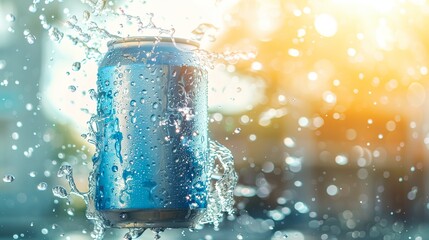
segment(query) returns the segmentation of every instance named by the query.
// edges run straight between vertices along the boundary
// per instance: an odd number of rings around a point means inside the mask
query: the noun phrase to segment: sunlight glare
[[[317,32],[321,35],[325,37],[330,37],[334,36],[337,32],[338,28],[338,25],[336,20],[332,15],[326,14],[321,14],[317,16],[316,17],[314,23]]]

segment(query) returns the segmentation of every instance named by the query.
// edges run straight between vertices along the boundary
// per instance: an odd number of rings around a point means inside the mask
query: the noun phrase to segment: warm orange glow
[[[309,128],[314,130],[314,139],[322,148],[332,152],[344,152],[356,145],[372,151],[380,147],[385,153],[383,159],[392,158],[405,154],[403,144],[409,141],[410,135],[422,146],[428,143],[422,141],[426,133],[415,134],[410,122],[426,130],[429,126],[429,119],[421,112],[429,106],[427,95],[428,87],[428,45],[429,35],[425,26],[429,19],[429,4],[422,0],[373,1],[369,0],[283,1],[264,1],[253,0],[240,2],[235,8],[233,18],[240,21],[241,25],[229,29],[224,40],[230,48],[235,41],[238,48],[243,38],[255,45],[259,51],[256,61],[264,67],[256,74],[267,80],[266,93],[267,99],[261,104],[266,107],[258,117],[261,126],[268,127],[275,118],[281,121],[294,121],[301,128]],[[323,124],[316,126],[312,124],[301,124],[303,119],[321,119]],[[237,71],[245,71],[252,68],[252,63],[243,63],[237,67]],[[277,10],[262,16],[263,9],[270,9],[273,5],[277,6]],[[377,161],[381,164],[389,161]],[[274,114],[280,111],[285,114]]]

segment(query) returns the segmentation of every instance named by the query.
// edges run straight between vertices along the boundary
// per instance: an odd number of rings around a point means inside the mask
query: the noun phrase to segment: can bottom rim
[[[122,209],[120,210],[103,210],[99,211],[104,218],[106,226],[114,228],[193,228],[197,220],[206,209],[169,209],[147,210],[126,210]]]

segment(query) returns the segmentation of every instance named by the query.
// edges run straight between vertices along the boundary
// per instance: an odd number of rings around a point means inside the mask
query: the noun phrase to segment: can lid
[[[200,46],[199,42],[192,40],[183,38],[169,37],[165,37],[145,36],[138,36],[134,37],[120,38],[108,42],[108,47],[110,47],[117,44],[140,44],[145,42],[149,43],[150,42],[154,43],[157,42],[176,43],[181,44],[185,44],[194,46],[198,48]]]

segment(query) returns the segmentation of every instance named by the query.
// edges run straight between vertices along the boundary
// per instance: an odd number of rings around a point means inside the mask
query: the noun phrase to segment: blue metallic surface
[[[97,146],[100,151],[97,161],[101,161],[96,178],[96,186],[95,201],[97,210],[123,213],[144,210],[175,210],[204,209],[207,205],[208,170],[209,172],[207,125],[207,74],[199,65],[199,60],[191,50],[196,46],[176,41],[178,47],[187,51],[180,50],[170,41],[162,41],[154,46],[153,39],[146,40],[137,38],[110,44],[109,50],[99,68],[97,84],[98,89],[97,118]]]

